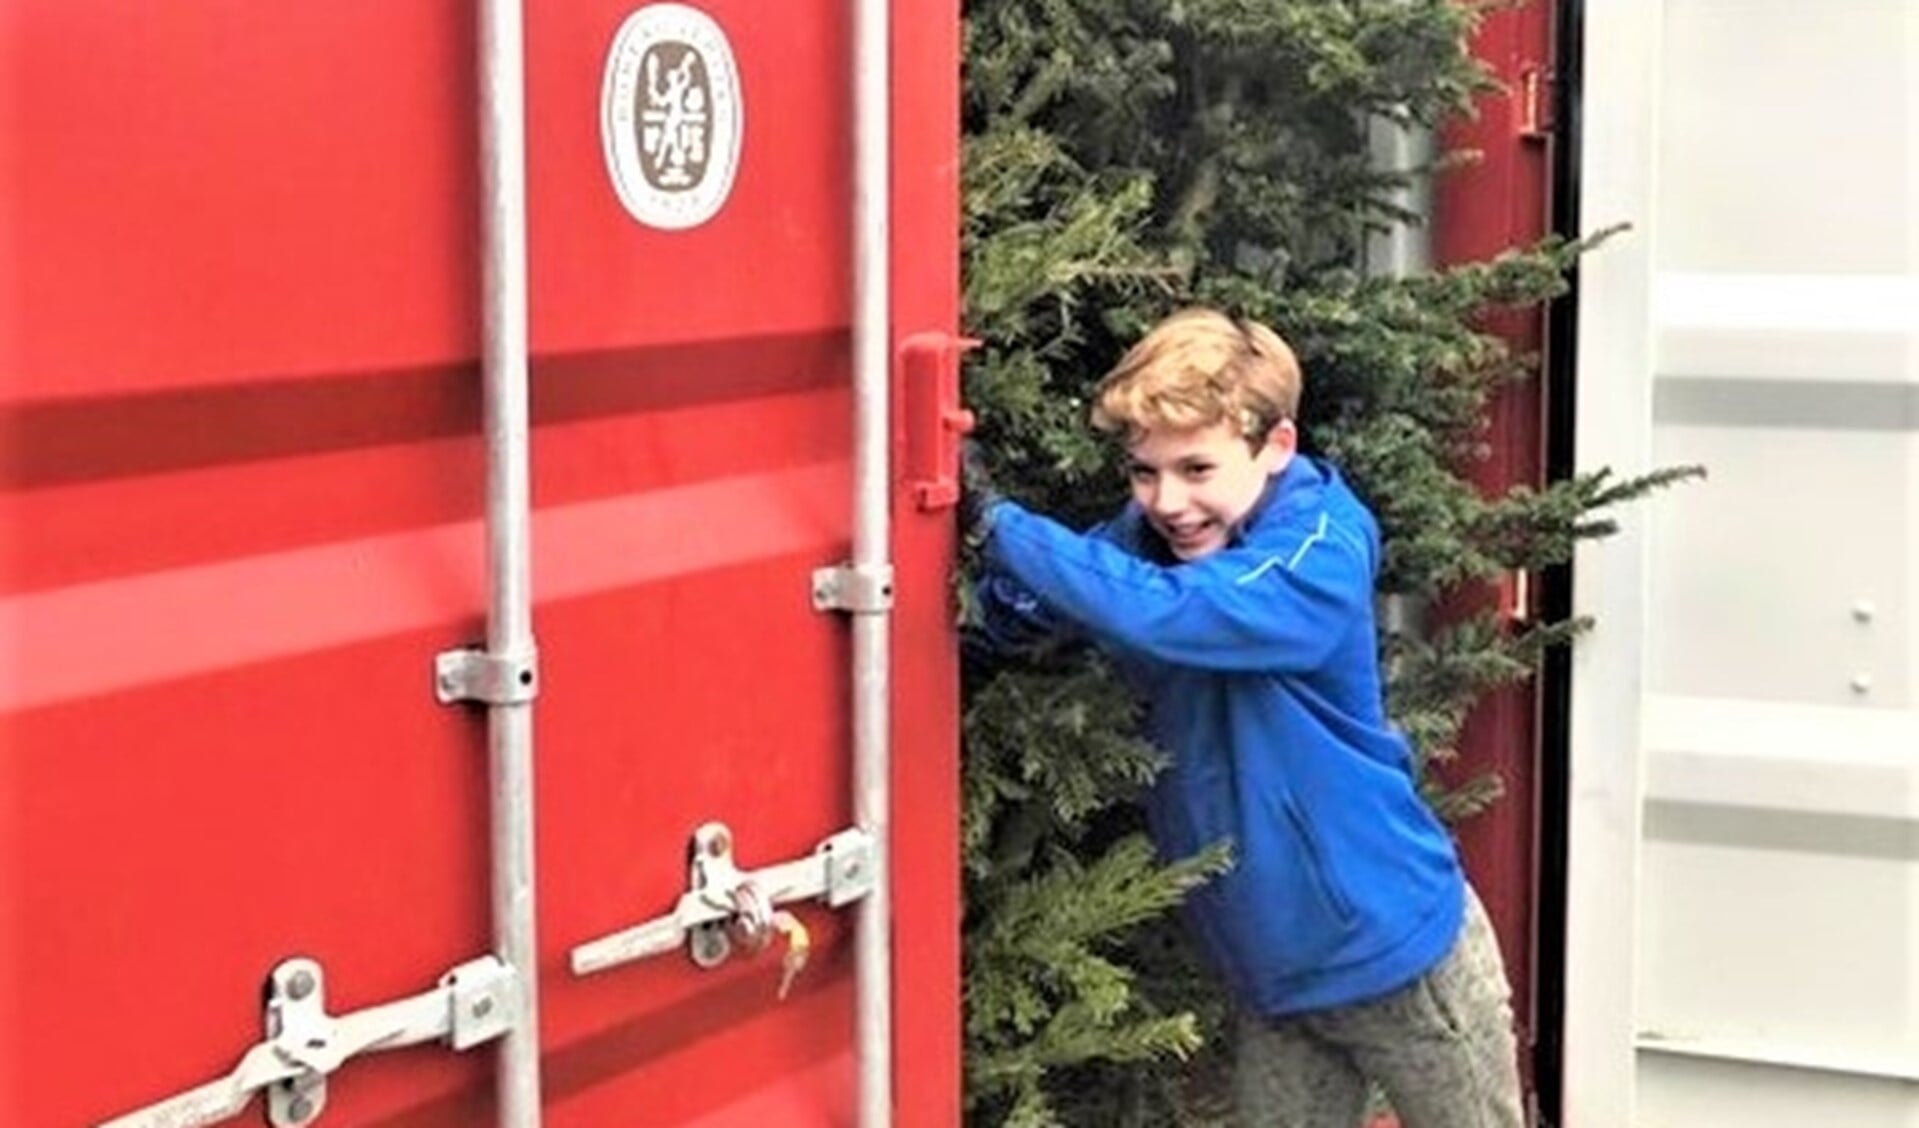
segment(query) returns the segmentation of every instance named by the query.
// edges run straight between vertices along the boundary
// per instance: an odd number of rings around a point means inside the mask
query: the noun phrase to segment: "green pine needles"
[[[1144,328],[1179,306],[1204,302],[1273,324],[1290,340],[1307,370],[1302,441],[1338,461],[1381,518],[1386,543],[1381,593],[1418,609],[1513,570],[1564,564],[1579,541],[1613,531],[1603,511],[1698,471],[1688,467],[1620,481],[1603,473],[1484,498],[1464,474],[1483,452],[1486,410],[1504,383],[1530,377],[1528,361],[1479,327],[1482,314],[1550,301],[1587,245],[1553,240],[1481,263],[1402,280],[1367,276],[1359,267],[1367,237],[1417,220],[1395,202],[1401,189],[1439,169],[1379,169],[1369,152],[1368,129],[1375,120],[1426,128],[1469,109],[1490,83],[1465,46],[1483,4],[1451,0],[967,0],[965,16],[964,296],[968,329],[987,341],[966,376],[985,454],[1006,491],[1074,524],[1110,513],[1125,491],[1110,445],[1087,427],[1090,387]],[[1162,762],[1135,734],[1135,708],[1095,655],[1069,649],[1006,665],[969,659],[965,704],[966,1066],[969,1123],[1014,1126],[1207,1124],[1225,1115],[1219,999],[1185,954],[1171,911],[1186,892],[1230,863],[1230,847],[1162,866],[1144,840],[1136,801]],[[1384,639],[1391,707],[1424,763],[1448,759],[1469,707],[1489,689],[1524,677],[1585,624],[1550,622],[1516,634],[1484,614]],[[1458,818],[1494,800],[1496,779],[1428,791],[1443,813]]]

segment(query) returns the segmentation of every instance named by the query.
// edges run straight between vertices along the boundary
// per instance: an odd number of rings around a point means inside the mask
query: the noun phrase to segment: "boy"
[[[1068,631],[1099,645],[1146,703],[1150,736],[1171,758],[1148,800],[1148,822],[1162,857],[1185,857],[1223,839],[1234,843],[1235,868],[1190,897],[1186,917],[1201,949],[1241,1009],[1234,1101],[1245,1124],[1289,1128],[1355,1128],[1368,1102],[1368,1081],[1382,1085],[1406,1128],[1518,1128],[1522,1125],[1508,989],[1490,924],[1464,879],[1450,836],[1418,795],[1406,743],[1384,716],[1372,600],[1379,551],[1377,522],[1329,464],[1296,453],[1300,369],[1290,349],[1269,327],[1191,309],[1163,321],[1127,353],[1100,386],[1092,423],[1125,442],[1133,500],[1118,516],[1082,536],[973,484],[965,511],[988,561],[979,599],[988,640],[1002,649]]]

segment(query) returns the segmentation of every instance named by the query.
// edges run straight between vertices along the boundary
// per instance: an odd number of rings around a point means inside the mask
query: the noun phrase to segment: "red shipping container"
[[[289,956],[318,960],[334,1015],[427,992],[448,969],[491,950],[486,713],[435,699],[435,655],[482,639],[488,606],[480,381],[480,167],[475,14],[443,0],[311,3],[18,0],[0,12],[0,66],[12,97],[0,135],[0,996],[0,1124],[21,1128],[99,1123],[225,1074],[262,1035],[261,983]],[[792,905],[813,935],[812,959],[781,1003],[778,946],[702,971],[679,952],[576,978],[570,947],[670,910],[688,885],[688,836],[711,819],[731,827],[741,868],[799,859],[854,821],[848,617],[813,608],[812,573],[846,560],[852,535],[852,21],[845,2],[706,0],[701,62],[615,47],[634,0],[526,4],[525,49],[531,351],[534,630],[541,650],[534,779],[543,1107],[548,1125],[850,1125],[856,1092],[852,910]],[[891,320],[895,357],[917,336],[930,364],[894,364],[892,467],[893,1082],[898,1123],[935,1127],[959,1122],[956,688],[950,615],[951,514],[913,479],[947,469],[935,388],[957,316],[958,4],[892,3]],[[491,1124],[493,1048],[424,1047],[355,1056],[329,1077],[324,1125]]]

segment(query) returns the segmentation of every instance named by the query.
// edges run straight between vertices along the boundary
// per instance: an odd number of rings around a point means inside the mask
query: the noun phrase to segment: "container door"
[[[20,0],[0,10],[0,67],[11,93],[0,138],[0,1009],[0,1124],[30,1128],[95,1124],[226,1074],[262,1036],[262,981],[289,956],[318,961],[333,1014],[415,996],[489,948],[487,768],[483,714],[435,701],[434,655],[481,639],[486,602],[478,371],[479,217],[474,18],[467,5]],[[527,3],[535,582],[542,685],[534,716],[545,1122],[551,1125],[849,1125],[855,1089],[850,912],[798,905],[812,957],[781,1002],[778,949],[703,971],[679,953],[576,979],[566,955],[581,940],[667,912],[688,886],[688,839],[701,823],[725,822],[743,868],[799,859],[851,822],[848,623],[812,607],[811,574],[849,554],[850,27],[842,2],[667,4],[626,72],[615,47],[638,2]],[[956,686],[949,621],[951,513],[920,506],[905,467],[895,468],[895,1088],[901,1124],[958,1123]],[[952,332],[957,311],[957,4],[894,4],[893,320],[898,338]],[[492,1122],[491,1052],[431,1045],[355,1057],[330,1076],[321,1125],[469,1125]],[[620,81],[626,140],[602,126]],[[909,389],[895,384],[903,449]]]
[[[682,9],[582,0],[530,6],[530,92],[537,496],[555,531],[540,544],[543,648],[549,654],[541,738],[543,938],[554,951],[667,912],[687,887],[687,842],[698,825],[724,822],[742,868],[798,859],[851,822],[850,634],[845,617],[813,608],[812,571],[847,560],[851,525],[851,6],[839,0],[708,3],[694,20]],[[846,1125],[854,1089],[852,913],[800,908],[815,951],[782,1003],[779,948],[702,972],[681,952],[574,980],[556,971],[546,995],[550,1097],[559,1123],[707,1124]],[[899,1002],[901,1123],[943,1124],[957,1120],[955,718],[948,576],[951,511],[919,508],[899,478],[895,706]],[[905,336],[955,328],[956,12],[951,4],[896,4],[896,120],[895,323]],[[900,414],[920,402],[902,387]]]
[[[1885,2],[1641,0],[1587,7],[1582,185],[1587,228],[1630,220],[1636,229],[1590,257],[1581,272],[1578,455],[1585,467],[1703,463],[1712,475],[1641,508],[1622,539],[1587,548],[1576,572],[1576,599],[1599,625],[1575,656],[1566,1118],[1576,1128],[1919,1124],[1919,391],[1919,8]]]

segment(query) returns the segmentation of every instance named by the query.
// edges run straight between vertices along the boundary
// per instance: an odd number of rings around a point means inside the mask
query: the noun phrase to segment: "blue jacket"
[[[1448,954],[1461,927],[1465,884],[1451,837],[1417,792],[1407,744],[1383,714],[1373,601],[1380,545],[1376,520],[1330,466],[1302,456],[1275,478],[1225,547],[1192,563],[1177,563],[1135,505],[1085,535],[1004,501],[989,510],[988,571],[979,592],[987,634],[1003,647],[1061,628],[1085,635],[1107,652],[1148,707],[1149,735],[1172,759],[1148,799],[1149,826],[1163,858],[1181,858],[1225,839],[1234,844],[1235,868],[1189,898],[1186,915],[1202,950],[1243,1005],[1272,1016],[1361,1002],[1409,984]]]

